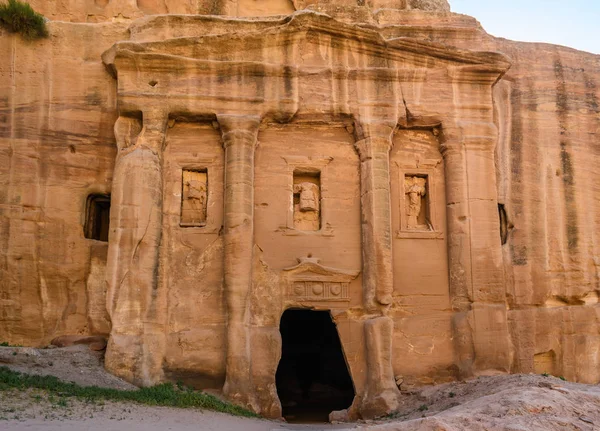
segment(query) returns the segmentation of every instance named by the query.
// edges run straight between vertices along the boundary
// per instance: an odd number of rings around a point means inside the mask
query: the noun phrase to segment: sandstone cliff
[[[319,6],[364,6],[373,9],[387,8],[392,9],[437,11],[451,11],[447,0],[313,0],[270,0],[266,1],[252,0],[33,0],[29,2],[36,11],[53,20],[94,23],[109,21],[121,21],[139,18],[145,15],[166,14],[190,14],[255,17],[262,16],[287,15],[297,10]]]
[[[271,1],[267,6],[257,1],[97,0],[35,0],[30,3],[49,18],[50,39],[26,43],[16,36],[0,32],[0,331],[0,341],[40,347],[61,334],[109,334],[112,325],[105,304],[108,243],[84,237],[87,196],[112,193],[117,145],[113,128],[118,117],[117,83],[100,56],[120,40],[144,43],[166,39],[234,33],[243,39],[244,33],[269,28],[299,8],[329,14],[351,27],[378,32],[384,40],[410,37],[455,48],[500,52],[510,59],[512,67],[493,88],[494,121],[498,129],[495,161],[498,204],[502,205],[505,240],[502,250],[506,305],[509,333],[495,335],[493,312],[485,345],[499,347],[508,358],[509,372],[546,372],[584,383],[600,383],[600,240],[600,143],[600,56],[552,45],[514,42],[488,36],[475,19],[449,12],[446,1],[382,1],[351,2]],[[173,281],[163,302],[168,303],[168,356],[163,364],[168,379],[201,377],[198,385],[219,387],[224,382],[225,306],[222,292],[224,243],[220,234],[220,213],[208,222],[212,232],[185,237],[176,227],[175,174],[166,180],[163,232],[173,254],[160,257],[174,272],[160,275]],[[449,295],[446,238],[395,252],[394,341],[394,370],[416,384],[439,382],[460,377],[480,341],[452,336],[474,322],[462,318],[464,297]],[[341,223],[335,239],[291,238],[296,246],[324,251],[335,244],[334,267],[360,267],[359,199],[348,201],[343,192],[358,194],[358,157],[352,150],[348,124],[329,130],[317,127],[295,130],[294,139],[329,163],[310,137],[323,139],[335,159],[348,161],[345,165],[330,165],[340,180],[329,199],[350,209],[334,215]],[[269,225],[266,205],[254,211],[263,222],[255,228],[266,254],[254,249],[255,294],[261,317],[275,325],[279,315],[268,314],[278,275],[264,262],[285,269],[296,256],[293,248],[280,250],[274,233],[279,227]],[[177,122],[168,133],[166,170],[173,173],[202,142],[213,142],[200,157],[219,159],[221,133],[203,118],[202,125]],[[413,142],[406,155],[395,148],[390,157],[395,167],[421,150],[429,161],[442,157],[430,148],[438,138],[423,132],[403,131],[396,136]],[[285,157],[274,144],[289,136],[283,127],[262,131],[256,164],[280,169],[268,157]],[[259,172],[254,176],[257,206],[278,193],[277,175]],[[348,334],[355,330],[348,312],[338,322]],[[404,102],[408,113],[420,96],[416,89]],[[154,14],[213,14],[221,17],[150,16]],[[119,318],[124,321],[138,310],[126,306]],[[432,271],[425,258],[411,259],[420,253],[439,263]],[[361,275],[348,288],[360,296]],[[223,189],[221,164],[214,184]],[[202,279],[208,287],[201,291],[192,287]],[[402,276],[412,268],[419,271],[414,277]],[[252,20],[226,17],[262,15]],[[217,55],[204,45],[196,51]],[[436,194],[443,204],[444,186]],[[273,335],[261,334],[265,343]]]

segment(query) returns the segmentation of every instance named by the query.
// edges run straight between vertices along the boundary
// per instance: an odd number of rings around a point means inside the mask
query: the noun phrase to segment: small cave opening
[[[500,232],[501,244],[504,245],[508,242],[508,237],[511,226],[510,225],[507,212],[504,204],[499,203],[498,206],[499,217],[500,227]]]
[[[282,355],[276,374],[277,391],[282,404],[283,416],[288,422],[301,423],[324,423],[329,421],[329,412],[349,408],[354,398],[354,388],[343,352],[336,326],[332,319],[330,312],[299,309],[288,309],[281,316],[280,328],[282,339]]]
[[[107,242],[109,234],[110,214],[110,195],[92,194],[87,197],[86,204],[86,213],[84,225],[84,232],[85,238]]]

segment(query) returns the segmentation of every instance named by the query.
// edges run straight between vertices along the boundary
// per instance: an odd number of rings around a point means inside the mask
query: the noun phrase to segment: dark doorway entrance
[[[280,327],[282,338],[282,355],[276,375],[277,390],[283,409],[283,416],[290,422],[328,422],[328,416],[331,411],[344,409],[350,406],[354,397],[354,390],[342,349],[337,330],[328,311],[296,310],[286,310],[282,316]]]

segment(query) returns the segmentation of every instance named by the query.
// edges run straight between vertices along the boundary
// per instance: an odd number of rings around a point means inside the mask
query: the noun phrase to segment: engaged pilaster
[[[454,319],[455,335],[459,369],[464,376],[492,370],[508,372],[510,364],[510,343],[509,339],[497,200],[494,151],[496,142],[496,128],[492,122],[472,122],[458,123],[444,129],[444,140],[441,151],[445,159],[450,290],[453,309],[456,313]]]
[[[391,318],[382,316],[392,303],[393,282],[389,156],[392,145],[392,138],[395,125],[379,124],[359,124],[357,128],[357,140],[355,145],[360,157],[361,165],[361,194],[363,277],[363,298],[365,310],[378,316],[364,322],[364,331],[367,366],[367,376],[365,388],[359,408],[362,418],[372,418],[387,414],[398,409],[400,404],[400,394],[394,379],[392,364],[392,342],[394,322]]]
[[[258,409],[253,395],[254,391],[251,380],[250,333],[248,314],[249,303],[248,299],[252,283],[252,263],[254,235],[253,225],[254,189],[254,155],[260,121],[260,117],[254,116],[218,115],[217,119],[220,125],[225,153],[224,231],[224,270],[225,292],[228,313],[227,332],[226,378],[223,390],[228,398],[255,411]]]
[[[161,239],[162,219],[162,152],[169,113],[158,110],[143,111],[141,119],[120,117],[115,126],[115,133],[119,150],[113,176],[110,222],[109,245],[106,276],[107,288],[107,309],[111,317],[112,328],[105,361],[106,366],[109,371],[138,385],[151,385],[160,382],[163,376],[162,361],[164,354],[164,327],[166,312],[166,302],[164,293],[159,285],[159,251]]]
[[[383,306],[392,304],[393,282],[392,251],[389,155],[392,145],[392,136],[394,128],[386,125],[379,125],[374,127],[370,125],[361,125],[357,130],[357,140],[355,144],[361,163],[361,213],[362,235],[363,279],[363,298],[365,308],[369,311],[374,311]]]

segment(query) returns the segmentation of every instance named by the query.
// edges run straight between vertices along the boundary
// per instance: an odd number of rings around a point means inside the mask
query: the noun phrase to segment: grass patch
[[[0,342],[0,347],[23,347],[23,345],[18,344],[12,345],[7,342]]]
[[[134,390],[119,390],[94,386],[88,387],[83,387],[73,383],[64,382],[53,376],[28,375],[13,371],[3,365],[0,369],[0,390],[16,389],[23,390],[33,388],[49,391],[50,397],[54,394],[63,397],[76,397],[84,401],[93,402],[100,400],[123,402],[134,402],[146,405],[185,408],[196,408],[210,410],[245,417],[259,417],[256,414],[245,409],[223,401],[211,395],[189,389],[179,390],[174,385],[167,383],[147,388],[142,388]]]
[[[18,0],[8,0],[8,3],[0,4],[0,26],[12,33],[19,33],[24,39],[31,40],[48,37],[48,31],[45,18],[40,14],[34,11],[29,4]]]
[[[24,347],[21,345],[11,345],[7,342],[0,342],[0,347]]]

